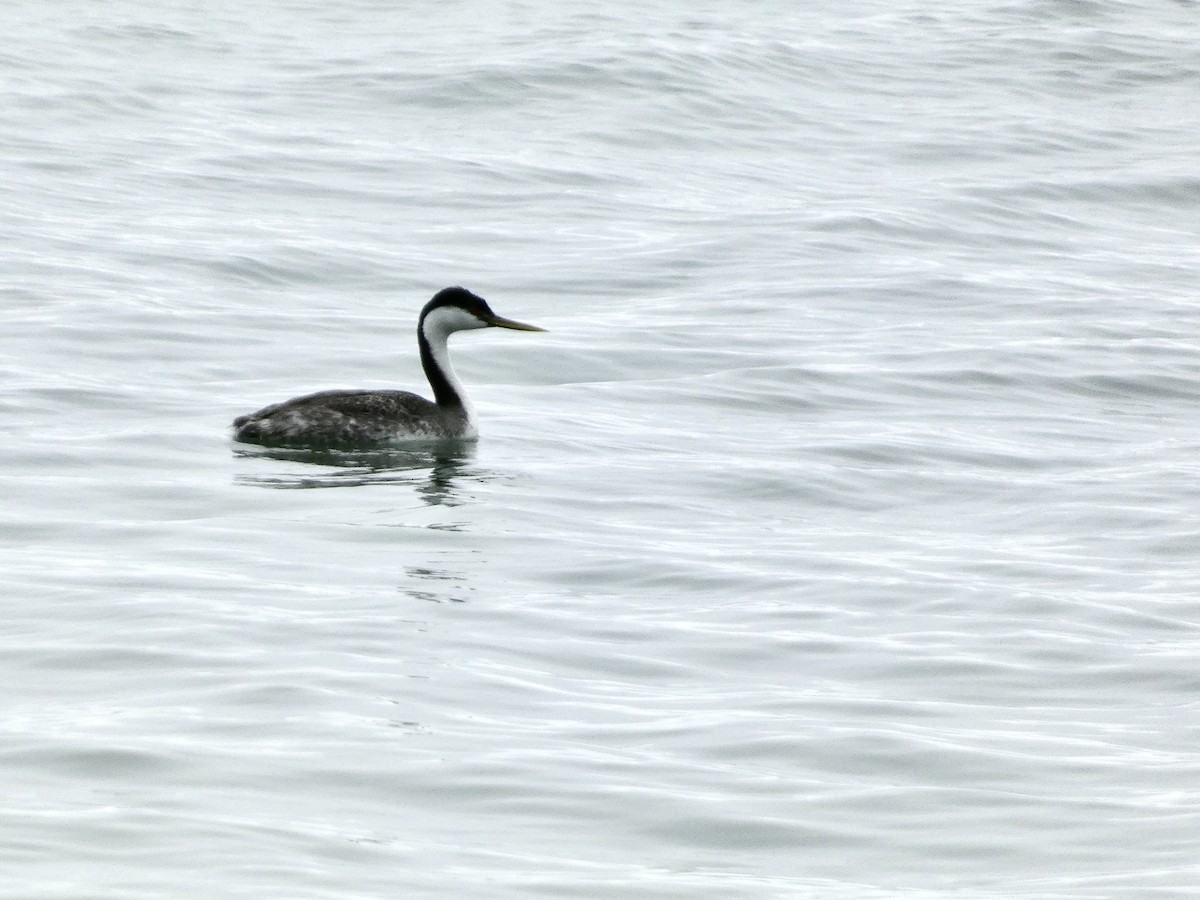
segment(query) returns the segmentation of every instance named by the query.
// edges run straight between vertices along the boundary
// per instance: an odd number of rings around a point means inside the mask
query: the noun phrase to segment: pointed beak
[[[531,332],[545,332],[546,329],[493,315],[488,321],[488,325],[498,327],[515,330]]]

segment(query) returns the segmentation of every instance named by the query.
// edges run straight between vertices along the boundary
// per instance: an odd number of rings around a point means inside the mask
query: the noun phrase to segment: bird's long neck
[[[457,376],[450,361],[448,350],[448,338],[451,333],[427,318],[422,320],[418,328],[418,341],[421,362],[437,403],[440,407],[452,410],[462,409],[468,419],[472,418],[473,409]]]

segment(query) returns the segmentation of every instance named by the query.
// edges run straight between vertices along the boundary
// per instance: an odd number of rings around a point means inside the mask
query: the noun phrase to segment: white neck
[[[467,431],[473,434],[476,430],[476,420],[475,411],[451,363],[448,348],[448,338],[454,331],[486,327],[486,325],[463,311],[453,307],[444,307],[435,310],[425,317],[421,326],[421,336],[427,352],[422,352],[422,363],[435,395],[435,399],[440,406],[447,407],[457,404],[461,406],[466,422]]]

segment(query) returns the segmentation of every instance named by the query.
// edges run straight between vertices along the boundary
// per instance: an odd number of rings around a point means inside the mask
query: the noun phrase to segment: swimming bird
[[[451,365],[448,353],[448,337],[457,331],[497,327],[521,331],[542,332],[542,328],[506,319],[494,313],[484,299],[461,287],[448,287],[438,292],[423,308],[418,319],[417,338],[421,362],[434,396],[434,402],[404,390],[327,390],[274,404],[234,420],[234,440],[271,446],[342,448],[378,447],[408,441],[453,439],[470,440],[479,436],[474,409]]]

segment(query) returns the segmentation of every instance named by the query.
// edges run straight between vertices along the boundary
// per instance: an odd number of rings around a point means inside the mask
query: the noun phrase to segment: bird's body
[[[473,422],[413,393],[399,390],[329,390],[294,398],[234,419],[235,439],[244,442],[271,444],[309,444],[335,447],[339,446],[382,445],[404,440],[459,438],[468,439],[478,435]]]
[[[412,441],[471,440],[478,436],[474,411],[449,361],[447,340],[456,331],[496,326],[523,331],[538,331],[542,329],[496,316],[483,299],[458,286],[440,291],[421,311],[417,331],[421,362],[434,394],[433,402],[410,392],[394,390],[331,390],[297,397],[239,417],[233,423],[235,440],[266,445],[342,448],[377,447]]]

